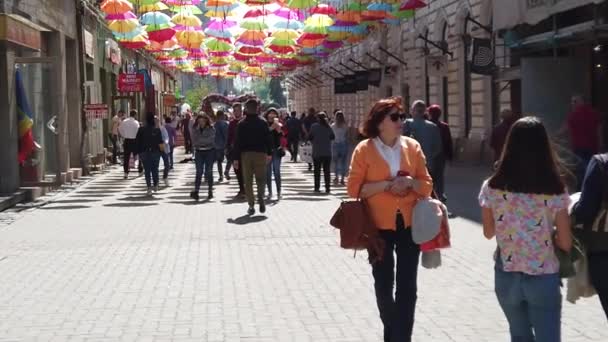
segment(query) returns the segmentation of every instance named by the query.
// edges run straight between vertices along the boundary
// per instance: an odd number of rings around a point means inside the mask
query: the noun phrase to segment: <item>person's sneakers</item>
[[[330,189],[326,189],[325,192],[326,194],[330,194]]]
[[[238,198],[244,198],[246,196],[244,191],[239,191],[236,195],[235,197]]]
[[[320,193],[320,190],[319,189],[315,189],[314,192],[315,193]]]
[[[279,192],[277,195],[277,200],[283,199],[282,198],[282,194]]]
[[[266,209],[265,203],[263,199],[260,199],[259,204],[259,209],[260,213],[265,213]]]
[[[340,182],[341,185],[345,185],[345,181],[343,177]]]
[[[168,178],[164,178],[164,181],[165,187],[169,187],[170,186]]]
[[[270,201],[272,198],[272,193],[269,193],[266,197],[266,199]]]
[[[247,215],[251,215],[250,216],[255,214],[255,210],[253,206],[250,206],[247,213],[249,214]]]
[[[220,183],[224,182],[223,181],[223,179],[221,176],[218,181]]]
[[[190,193],[190,197],[195,200],[197,201],[199,200],[199,196],[198,192],[193,191]]]
[[[158,185],[154,185],[154,188],[153,189],[155,193],[158,192],[159,188]]]
[[[214,198],[213,191],[211,190],[209,190],[208,195],[208,199],[210,200]]]
[[[127,180],[128,178],[128,173],[124,173],[124,175],[123,179]]]
[[[225,173],[224,175],[225,179],[229,181],[231,178],[229,174],[230,173]]]
[[[339,179],[336,177],[333,182],[336,186],[339,182]]]
[[[153,192],[152,188],[150,187],[148,187],[147,190],[147,196],[151,196]]]

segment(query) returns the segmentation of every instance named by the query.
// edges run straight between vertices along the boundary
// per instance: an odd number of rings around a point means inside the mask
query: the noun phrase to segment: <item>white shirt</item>
[[[118,128],[122,120],[118,115],[115,115],[112,119],[112,125],[111,129],[112,135],[118,135]]]
[[[118,128],[118,130],[121,136],[126,139],[135,139],[140,126],[139,122],[132,117],[130,117],[121,122],[121,123]]]
[[[400,169],[402,146],[402,142],[400,138],[398,138],[393,147],[385,145],[379,137],[373,139],[376,148],[380,154],[389,166],[390,170],[391,177],[396,177]]]
[[[335,123],[331,126],[335,136],[334,143],[344,143],[346,142],[347,134],[347,129],[346,124],[339,126]]]

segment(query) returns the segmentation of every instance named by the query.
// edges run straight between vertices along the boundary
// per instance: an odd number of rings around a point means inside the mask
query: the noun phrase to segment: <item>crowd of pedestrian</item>
[[[384,246],[379,255],[369,255],[385,342],[411,341],[417,297],[417,274],[421,251],[412,234],[413,211],[419,201],[431,197],[447,203],[444,183],[446,164],[454,158],[454,146],[449,125],[444,121],[441,107],[417,100],[406,110],[398,97],[375,102],[358,134],[351,129],[344,112],[336,109],[331,116],[311,108],[299,118],[295,111],[287,115],[275,108],[262,111],[258,102],[252,99],[243,104],[235,103],[229,111],[218,110],[213,117],[203,113],[194,116],[189,112],[178,122],[171,116],[161,119],[147,113],[143,127],[136,119],[137,112],[131,111],[127,119],[121,110],[112,121],[110,137],[115,155],[119,139],[125,140],[123,157],[125,180],[129,175],[131,156],[140,159],[138,167],[144,170],[148,196],[159,189],[159,159],[163,160],[165,181],[173,165],[173,156],[178,130],[183,134],[186,153],[192,153],[197,172],[191,198],[199,201],[199,190],[204,181],[208,188],[208,198],[213,199],[215,163],[219,181],[230,180],[232,169],[239,185],[238,197],[245,197],[248,205],[247,214],[265,213],[267,200],[282,198],[281,164],[289,151],[291,162],[305,161],[314,177],[314,192],[331,193],[331,185],[346,185],[349,196],[366,200],[370,217]],[[608,125],[601,124],[600,117],[580,96],[574,96],[564,131],[569,135],[578,163],[575,171],[582,191],[579,202],[573,204],[569,193],[577,190],[568,186],[565,177],[567,169],[561,161],[541,120],[530,116],[522,118],[511,110],[502,110],[500,124],[493,129],[489,143],[494,152],[494,173],[482,185],[479,196],[484,237],[496,240],[495,267],[495,293],[508,322],[513,341],[560,341],[561,299],[560,284],[561,254],[569,254],[577,243],[582,246],[591,284],[598,295],[608,319],[608,142]],[[585,229],[574,229],[573,221]]]

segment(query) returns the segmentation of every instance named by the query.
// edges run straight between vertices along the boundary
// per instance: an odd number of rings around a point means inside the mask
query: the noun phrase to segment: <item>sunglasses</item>
[[[393,113],[389,115],[390,120],[394,122],[396,122],[400,120],[401,119],[401,115],[398,113]]]

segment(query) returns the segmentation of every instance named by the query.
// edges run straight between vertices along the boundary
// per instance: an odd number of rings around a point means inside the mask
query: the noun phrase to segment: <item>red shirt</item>
[[[569,130],[572,148],[576,150],[586,150],[595,153],[598,151],[599,145],[598,129],[601,119],[600,114],[589,105],[580,105],[572,112],[568,114],[567,120],[568,130]]]

